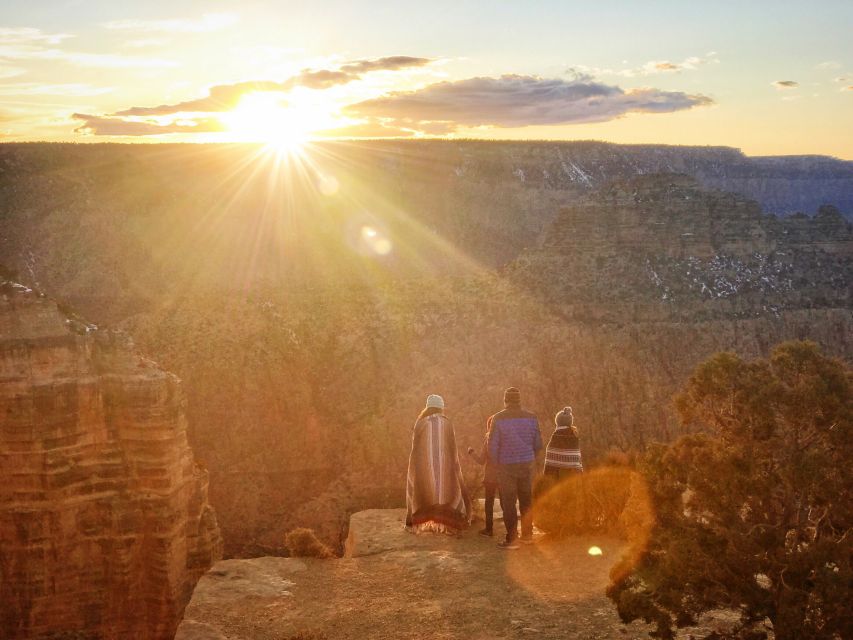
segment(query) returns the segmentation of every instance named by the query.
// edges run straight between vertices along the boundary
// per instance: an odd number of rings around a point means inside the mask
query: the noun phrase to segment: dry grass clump
[[[319,540],[312,529],[301,527],[291,530],[285,537],[285,544],[289,551],[291,556],[296,557],[311,557],[324,559],[335,557],[335,555],[329,547]]]

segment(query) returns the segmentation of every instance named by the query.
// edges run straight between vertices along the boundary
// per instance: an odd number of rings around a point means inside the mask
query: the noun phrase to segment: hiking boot
[[[522,544],[529,545],[534,544],[534,538],[531,536],[523,536],[519,539]]]
[[[484,528],[478,532],[479,535],[483,537],[493,537],[493,534],[494,535],[492,530],[487,528]]]
[[[518,542],[515,540],[505,540],[497,544],[499,549],[510,550],[516,550],[520,548]]]

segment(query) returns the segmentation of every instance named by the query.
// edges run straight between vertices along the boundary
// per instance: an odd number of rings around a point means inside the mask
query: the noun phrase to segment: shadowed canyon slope
[[[208,474],[196,465],[187,442],[183,395],[177,378],[131,352],[127,339],[64,316],[54,302],[22,286],[5,281],[0,284],[0,570],[0,637],[10,639],[61,637],[112,639],[136,638],[171,639],[197,580],[221,555],[222,544],[216,518],[207,498]]]
[[[851,228],[835,208],[824,207],[815,216],[777,219],[745,197],[704,188],[687,175],[636,176],[661,169],[677,169],[698,176],[707,185],[741,178],[757,190],[774,194],[773,183],[792,185],[814,214],[820,203],[834,203],[843,211],[851,197],[850,164],[829,159],[749,159],[730,149],[620,146],[597,144],[409,142],[322,145],[308,159],[254,157],[243,147],[1,146],[4,230],[1,239],[2,261],[20,275],[62,297],[95,321],[122,325],[141,349],[184,379],[194,450],[210,471],[211,493],[230,555],[282,552],[284,531],[298,525],[315,527],[323,537],[338,544],[350,511],[373,506],[398,506],[402,500],[411,426],[426,394],[437,391],[447,399],[462,447],[480,443],[485,421],[510,383],[522,387],[526,404],[542,416],[545,431],[551,414],[568,402],[575,410],[590,461],[611,449],[641,447],[655,439],[671,438],[680,431],[670,407],[671,396],[696,364],[719,349],[757,356],[782,339],[811,337],[831,353],[851,358]],[[803,200],[789,199],[779,211],[800,209]]]

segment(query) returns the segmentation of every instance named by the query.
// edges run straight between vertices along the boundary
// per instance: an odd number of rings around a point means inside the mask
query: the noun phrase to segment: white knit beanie
[[[426,408],[436,408],[443,409],[445,405],[442,397],[438,395],[434,394],[430,394],[427,398],[426,403]]]

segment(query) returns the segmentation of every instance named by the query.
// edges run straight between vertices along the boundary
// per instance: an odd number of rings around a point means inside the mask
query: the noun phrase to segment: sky
[[[340,0],[304,2],[149,0],[143,2],[88,0],[33,0],[0,3],[0,141],[46,140],[88,142],[257,141],[288,145],[325,137],[429,137],[571,140],[733,146],[751,155],[822,154],[853,160],[853,4],[851,0],[699,2],[664,0],[535,1],[519,2]]]

